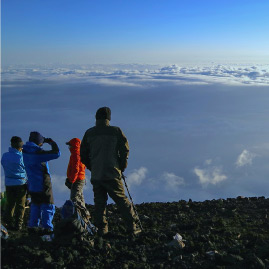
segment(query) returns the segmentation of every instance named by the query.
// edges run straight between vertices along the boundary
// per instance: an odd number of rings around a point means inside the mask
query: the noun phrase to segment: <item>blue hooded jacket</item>
[[[22,185],[27,183],[25,167],[24,165],[22,152],[21,152],[14,148],[10,147],[8,152],[4,153],[1,160],[1,163],[3,167],[5,175],[5,185],[8,186],[13,186]]]
[[[52,196],[51,177],[50,179],[49,167],[47,162],[51,160],[56,159],[60,156],[60,151],[56,143],[53,140],[50,144],[53,148],[50,150],[44,150],[33,142],[27,142],[23,147],[23,154],[24,162],[28,178],[28,188],[30,192],[46,192],[46,196]]]

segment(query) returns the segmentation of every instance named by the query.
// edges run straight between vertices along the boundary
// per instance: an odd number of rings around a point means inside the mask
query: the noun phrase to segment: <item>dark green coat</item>
[[[121,179],[121,172],[124,171],[127,166],[127,161],[129,153],[129,149],[128,140],[119,127],[110,126],[108,120],[100,120],[102,119],[96,121],[96,126],[91,128],[86,131],[82,140],[81,145],[80,152],[81,160],[91,172],[91,181],[101,180]]]

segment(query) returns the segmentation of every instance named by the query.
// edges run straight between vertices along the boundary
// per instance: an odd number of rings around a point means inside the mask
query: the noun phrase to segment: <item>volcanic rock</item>
[[[269,199],[264,197],[236,198],[222,199],[200,202],[181,200],[177,202],[163,203],[144,203],[135,205],[143,227],[143,231],[138,237],[131,237],[126,233],[124,221],[122,220],[115,204],[109,204],[107,212],[110,232],[110,236],[102,238],[95,236],[89,241],[83,241],[79,238],[73,238],[66,236],[56,238],[51,241],[44,241],[38,234],[28,234],[26,224],[29,217],[29,208],[26,212],[24,226],[21,231],[9,231],[9,237],[6,241],[2,241],[1,269],[32,268],[48,268],[52,269],[73,268],[124,268],[128,269],[135,268],[247,268],[269,268],[269,221],[268,217]],[[185,247],[180,247],[173,237],[178,233],[183,237]],[[54,219],[54,225],[61,220],[58,207]],[[94,205],[87,205],[88,210],[93,213]]]

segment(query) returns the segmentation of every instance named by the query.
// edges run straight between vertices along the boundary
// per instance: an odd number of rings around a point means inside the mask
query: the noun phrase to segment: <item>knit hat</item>
[[[31,132],[29,138],[29,142],[33,142],[38,145],[44,142],[44,137],[38,132]]]
[[[21,138],[17,136],[13,136],[11,139],[11,146],[12,148],[16,148],[17,149],[22,148],[23,144],[23,142]]]
[[[109,107],[102,107],[98,109],[96,113],[96,120],[101,119],[106,119],[110,121],[111,119],[111,111]]]

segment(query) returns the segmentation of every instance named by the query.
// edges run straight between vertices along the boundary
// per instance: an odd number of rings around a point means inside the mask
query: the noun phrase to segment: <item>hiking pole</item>
[[[138,220],[140,228],[141,228],[142,231],[143,229],[143,228],[137,212],[135,207],[131,196],[126,182],[126,177],[122,172],[122,177],[125,184],[125,186],[126,188],[131,201],[133,208]]]

